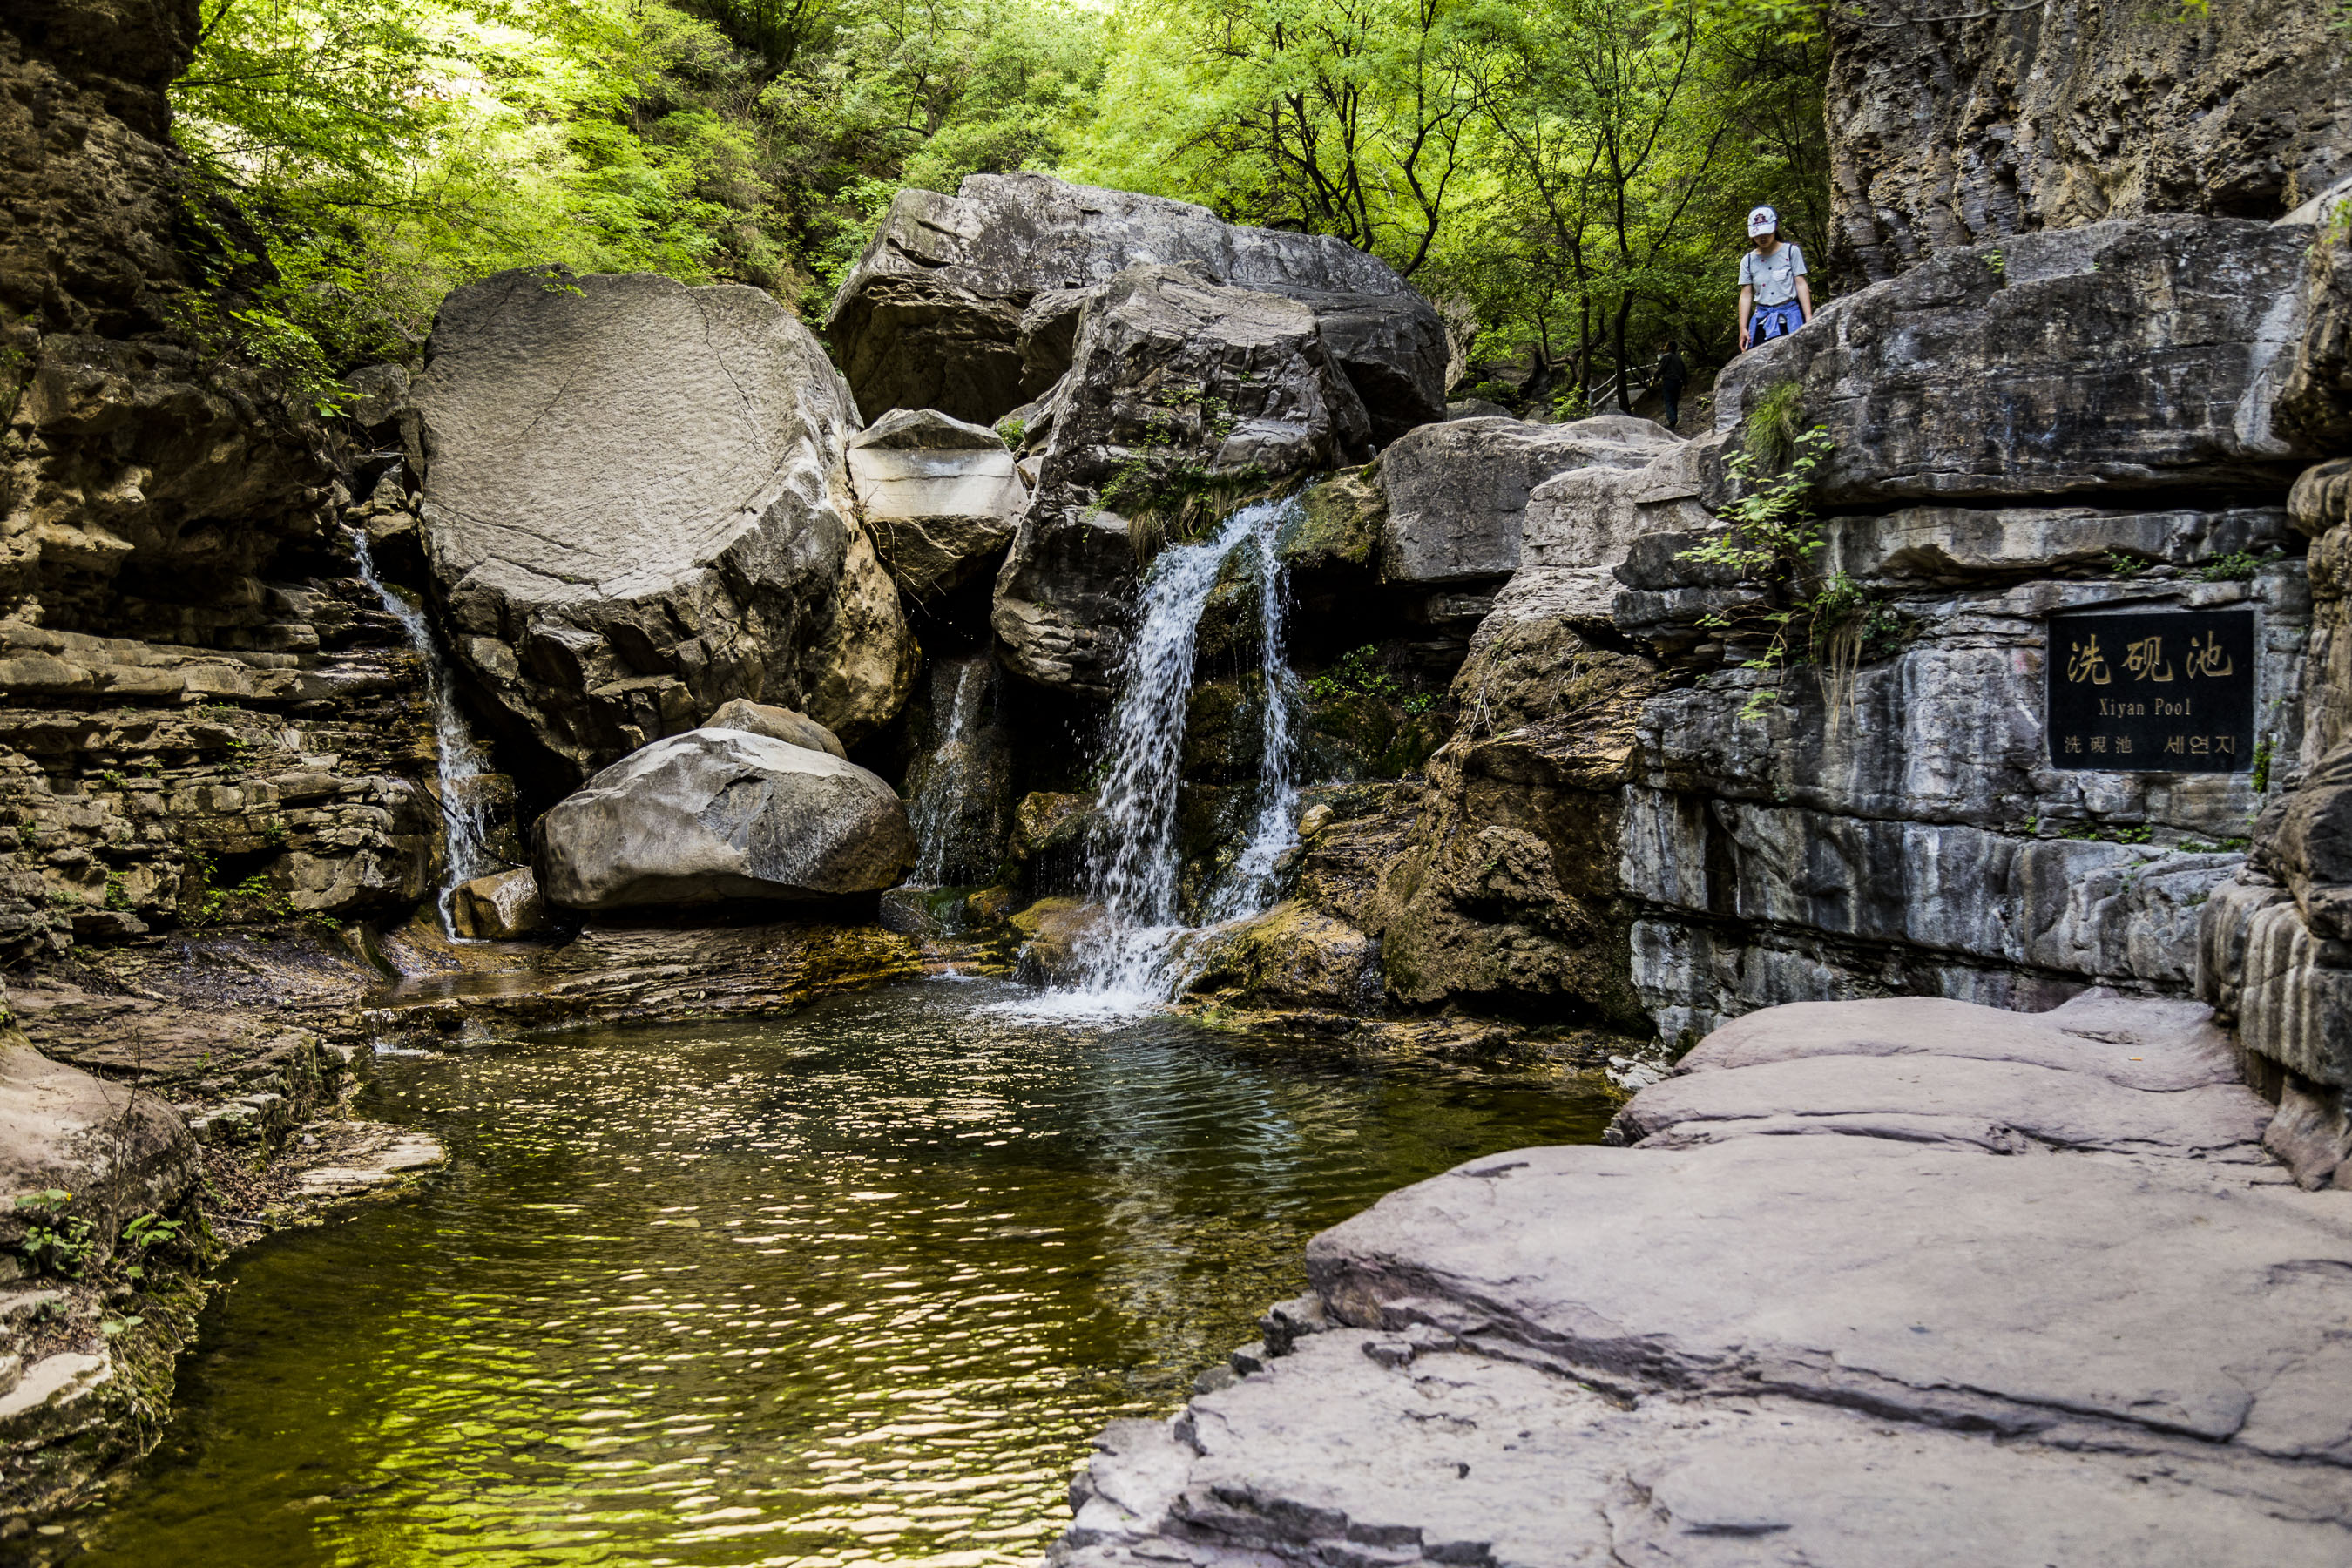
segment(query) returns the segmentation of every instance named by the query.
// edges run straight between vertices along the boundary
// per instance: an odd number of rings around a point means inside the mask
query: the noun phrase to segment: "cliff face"
[[[1835,226],[1833,268],[1851,282],[1888,279],[1940,249],[2113,217],[2171,212],[2273,219],[2352,173],[2352,63],[2326,8],[2300,0],[2252,0],[2214,5],[2206,20],[2174,21],[2169,7],[2083,0],[1984,6],[1921,0],[1871,0],[1831,12],[1834,50],[1829,90]],[[1948,13],[1961,19],[1936,23],[1913,18]]]
[[[193,52],[199,14],[193,0],[38,0],[13,8],[0,37],[0,202],[13,219],[0,237],[0,614],[59,628],[250,647],[266,616],[255,577],[286,542],[315,537],[333,478],[319,423],[278,387],[238,369],[232,355],[173,329],[179,292],[199,269],[187,247],[204,228],[185,216],[184,163],[168,144],[166,89]]]

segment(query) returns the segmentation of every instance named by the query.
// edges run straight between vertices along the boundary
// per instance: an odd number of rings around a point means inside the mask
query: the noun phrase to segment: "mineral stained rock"
[[[1072,363],[1076,325],[1084,295],[1131,266],[1187,266],[1215,284],[1289,296],[1315,314],[1336,363],[1368,408],[1382,440],[1442,416],[1447,343],[1436,312],[1385,263],[1335,238],[1233,226],[1192,204],[1067,184],[1038,174],[969,175],[953,196],[911,190],[898,194],[871,244],[840,285],[825,329],[861,404],[869,409],[934,408],[968,421],[991,422],[1045,393]]]
[[[832,754],[734,729],[699,729],[656,742],[602,772],[545,815],[535,831],[540,884],[549,900],[570,909],[598,911],[647,905],[710,903],[736,900],[805,900],[881,890],[897,883],[915,858],[915,844],[898,795],[880,778]]]
[[[457,936],[473,940],[505,941],[528,935],[544,927],[547,911],[533,872],[526,867],[469,879],[453,890],[451,914]]]
[[[1486,1157],[1389,1197],[1309,1244],[1310,1296],[1282,1306],[1173,1421],[1115,1424],[1073,1487],[1074,1522],[1049,1555],[1056,1568],[1328,1561],[1376,1540],[1387,1563],[1748,1564],[1768,1561],[1861,1568],[1983,1562],[2319,1564],[2339,1560],[2352,1521],[2352,1421],[2332,1393],[2346,1373],[2334,1302],[2352,1257],[2352,1215],[2340,1194],[2299,1192],[2257,1144],[2271,1108],[2231,1079],[2228,1042],[2199,1005],[2092,995],[2033,1016],[1925,998],[1775,1008],[1729,1025],[1623,1110],[1612,1134],[1633,1147],[1535,1148]]]
[[[888,720],[911,688],[918,654],[892,585],[853,514],[842,458],[856,409],[813,336],[765,293],[738,285],[692,289],[648,274],[568,277],[521,269],[453,291],[437,317],[426,368],[410,395],[422,428],[425,549],[446,603],[457,654],[513,721],[583,773],[665,734],[689,728],[738,696],[794,706],[854,741]]]

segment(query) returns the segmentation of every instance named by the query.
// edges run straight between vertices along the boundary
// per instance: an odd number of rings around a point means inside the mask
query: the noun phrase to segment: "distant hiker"
[[[1654,368],[1654,380],[1662,394],[1665,407],[1664,423],[1669,429],[1676,428],[1679,421],[1679,401],[1682,391],[1690,379],[1688,368],[1679,354],[1677,341],[1670,339],[1665,341]]]
[[[1799,246],[1780,237],[1777,210],[1768,205],[1752,209],[1748,226],[1754,248],[1742,258],[1738,312],[1742,353],[1771,338],[1786,336],[1811,319],[1812,312],[1806,264]]]

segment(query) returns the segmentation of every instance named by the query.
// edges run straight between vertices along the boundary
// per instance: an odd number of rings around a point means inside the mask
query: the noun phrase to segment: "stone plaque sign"
[[[2059,768],[2155,772],[2239,772],[2252,769],[2255,708],[2255,616],[2252,610],[2213,611],[2084,612],[2049,617],[2048,629],[2046,731],[2052,764]]]

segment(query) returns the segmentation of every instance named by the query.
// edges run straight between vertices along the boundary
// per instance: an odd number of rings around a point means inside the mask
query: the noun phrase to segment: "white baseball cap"
[[[1779,225],[1778,214],[1772,206],[1768,205],[1756,206],[1750,213],[1748,222],[1748,233],[1752,237],[1775,232]]]

